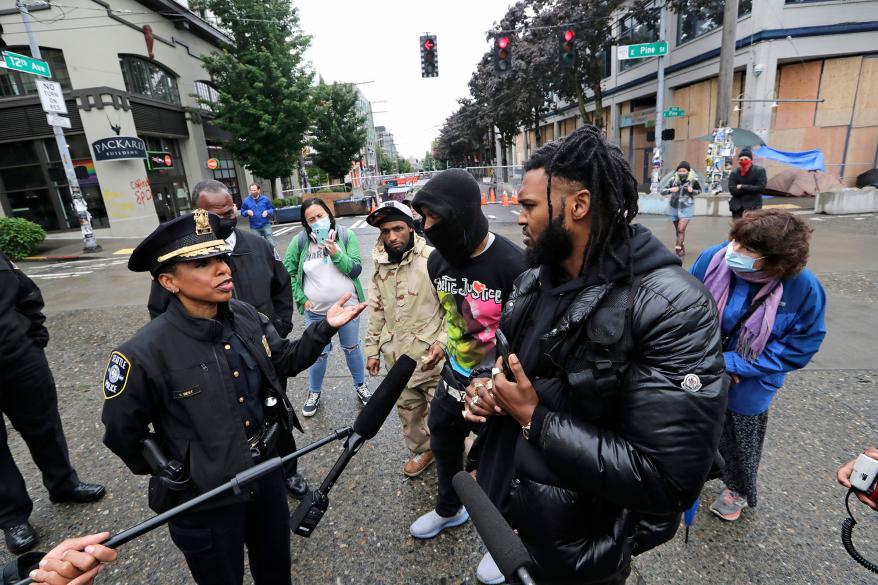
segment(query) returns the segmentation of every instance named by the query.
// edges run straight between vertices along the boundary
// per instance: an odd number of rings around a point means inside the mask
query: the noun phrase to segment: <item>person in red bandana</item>
[[[762,208],[762,194],[766,186],[767,178],[765,169],[752,163],[753,154],[750,148],[743,148],[739,155],[739,167],[732,172],[729,178],[729,190],[731,197],[729,205],[733,218],[740,218],[745,211]]]

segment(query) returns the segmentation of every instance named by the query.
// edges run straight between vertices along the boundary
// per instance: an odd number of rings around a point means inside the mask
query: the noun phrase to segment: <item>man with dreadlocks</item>
[[[620,150],[606,141],[597,128],[584,125],[564,140],[542,146],[527,163],[519,199],[522,209],[519,219],[532,268],[520,275],[499,326],[513,345],[509,363],[515,382],[500,373],[491,380],[476,380],[467,390],[467,418],[487,421],[480,461],[492,460],[489,494],[507,493],[506,501],[497,502],[526,545],[534,560],[537,582],[622,584],[629,576],[631,556],[669,540],[675,532],[682,512],[695,502],[714,460],[722,426],[728,383],[724,373],[716,306],[705,288],[681,268],[681,262],[644,227],[630,224],[637,212],[637,184]]]

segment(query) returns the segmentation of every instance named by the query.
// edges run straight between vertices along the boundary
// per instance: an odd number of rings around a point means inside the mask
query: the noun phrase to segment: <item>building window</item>
[[[14,97],[37,93],[35,80],[41,77],[8,69],[0,68],[0,97]],[[54,49],[40,47],[41,58],[49,63],[52,80],[60,83],[64,90],[72,90],[69,75],[62,51]],[[31,56],[30,47],[8,47],[3,49],[23,55]]]
[[[141,57],[124,55],[120,57],[120,63],[126,88],[129,93],[179,105],[181,102],[176,78],[173,74],[155,63]]]
[[[619,40],[618,45],[627,45],[656,42],[658,38],[657,28],[658,20],[641,23],[632,15],[621,20]],[[619,71],[621,72],[636,66],[648,59],[628,59],[619,61]]]
[[[677,23],[677,35],[676,44],[681,45],[716,29],[722,26],[723,16],[723,3],[718,2],[710,4],[699,9],[678,14]],[[738,12],[739,18],[751,12],[752,8],[752,0],[740,0]]]
[[[198,97],[198,104],[201,109],[209,112],[213,111],[212,105],[217,103],[219,100],[219,92],[210,83],[203,81],[195,81],[196,96]]]

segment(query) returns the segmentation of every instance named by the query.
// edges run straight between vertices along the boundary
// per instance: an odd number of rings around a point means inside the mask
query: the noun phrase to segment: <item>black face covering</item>
[[[225,218],[221,217],[219,220],[219,225],[217,233],[218,236],[223,239],[227,239],[231,234],[235,228],[237,224],[237,216],[232,218]]]
[[[425,234],[432,244],[451,265],[458,266],[467,262],[471,254],[471,247],[468,242],[467,236],[462,226],[452,219],[441,221],[425,230]]]
[[[571,255],[573,250],[572,240],[564,225],[564,212],[562,207],[562,216],[552,220],[547,228],[536,240],[532,248],[526,252],[526,260],[529,266],[536,267],[547,264],[556,266]]]

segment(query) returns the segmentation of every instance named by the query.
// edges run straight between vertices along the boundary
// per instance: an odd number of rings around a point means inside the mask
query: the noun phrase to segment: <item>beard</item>
[[[557,266],[571,255],[573,250],[573,242],[568,232],[564,226],[564,215],[563,210],[561,216],[552,220],[547,228],[535,241],[531,249],[526,251],[526,261],[529,267],[538,267],[542,265],[550,265]]]

